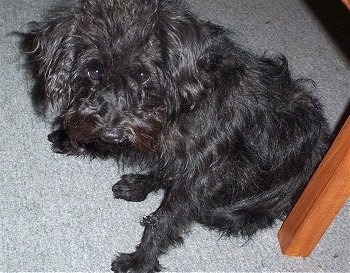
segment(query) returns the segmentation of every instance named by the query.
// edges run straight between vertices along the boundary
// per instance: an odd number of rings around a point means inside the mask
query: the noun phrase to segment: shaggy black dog
[[[84,0],[78,5],[57,9],[49,14],[44,22],[31,24],[35,45],[32,53],[39,65],[39,80],[45,88],[49,116],[53,121],[54,130],[49,136],[55,151],[67,154],[88,154],[101,157],[112,157],[127,164],[138,164],[144,169],[142,173],[125,175],[113,187],[114,197],[136,202],[144,200],[151,191],[164,189],[164,198],[159,208],[143,220],[144,234],[134,253],[118,255],[111,266],[114,272],[153,272],[161,269],[157,258],[171,247],[182,243],[182,235],[195,221],[228,235],[252,236],[257,230],[272,226],[275,220],[285,217],[297,199],[328,147],[329,133],[320,105],[310,92],[310,85],[304,80],[292,80],[285,57],[256,56],[239,46],[230,38],[231,34],[223,28],[195,17],[180,0]]]

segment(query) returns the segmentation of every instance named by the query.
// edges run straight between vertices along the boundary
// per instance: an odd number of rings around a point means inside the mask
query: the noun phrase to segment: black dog
[[[80,5],[62,8],[51,12],[45,22],[31,25],[36,47],[31,51],[39,65],[39,79],[45,87],[48,111],[53,119],[54,130],[49,136],[55,151],[68,154],[89,154],[102,157],[112,157],[127,164],[138,164],[144,169],[143,174],[126,174],[113,186],[114,197],[131,201],[143,201],[151,191],[162,189],[165,193],[160,207],[141,222],[145,229],[141,242],[134,253],[119,255],[111,265],[114,272],[153,272],[161,269],[157,258],[172,246],[182,243],[182,235],[195,221],[228,235],[252,236],[257,230],[272,226],[275,220],[285,217],[297,199],[328,147],[329,131],[320,105],[311,93],[306,80],[292,80],[286,60],[283,56],[259,57],[247,51],[231,40],[229,32],[220,27],[197,19],[180,0],[84,0]]]

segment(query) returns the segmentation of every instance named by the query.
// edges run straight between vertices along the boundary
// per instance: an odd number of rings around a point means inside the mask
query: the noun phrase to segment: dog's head
[[[35,37],[36,45],[34,52],[39,60],[40,74],[43,80],[48,104],[48,112],[52,113],[74,145],[99,141],[111,144],[117,144],[127,142],[142,148],[151,148],[156,144],[158,135],[165,125],[180,112],[190,111],[203,95],[203,80],[198,67],[199,59],[203,61],[204,51],[208,43],[208,37],[205,33],[205,24],[199,21],[177,1],[147,0],[85,0],[78,6],[53,11],[44,23],[36,23],[32,32]]]

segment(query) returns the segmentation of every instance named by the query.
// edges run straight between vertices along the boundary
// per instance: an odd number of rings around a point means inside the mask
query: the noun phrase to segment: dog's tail
[[[215,229],[219,230],[222,234],[230,236],[236,236],[238,235],[250,238],[259,230],[273,226],[276,222],[276,220],[283,220],[290,211],[303,189],[303,185],[300,185],[298,192],[295,189],[295,183],[300,183],[300,178],[290,179],[289,183],[282,183],[275,187],[252,196],[246,197],[229,205],[215,208],[206,211],[206,215],[204,217],[206,225]]]

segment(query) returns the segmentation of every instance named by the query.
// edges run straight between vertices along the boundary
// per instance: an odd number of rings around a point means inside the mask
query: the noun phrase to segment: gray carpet
[[[162,195],[152,195],[143,203],[130,203],[112,199],[111,187],[118,179],[121,173],[113,162],[62,156],[52,153],[46,137],[50,126],[36,116],[31,105],[30,92],[32,84],[23,67],[24,61],[18,49],[18,37],[9,34],[12,30],[25,31],[27,21],[37,20],[52,1],[42,0],[0,0],[0,131],[0,271],[10,272],[19,271],[55,271],[108,272],[115,253],[132,251],[141,238],[142,228],[138,223],[143,216],[155,210]],[[272,49],[276,52],[283,52],[288,58],[294,75],[313,78],[320,90],[317,95],[325,106],[326,115],[332,127],[336,127],[349,102],[350,94],[349,51],[349,13],[341,7],[340,1],[264,0],[192,0],[191,4],[194,10],[206,18],[235,30],[240,41],[259,53]],[[260,232],[252,241],[246,242],[241,239],[225,238],[198,225],[186,237],[184,246],[171,250],[167,256],[162,257],[161,262],[172,272],[205,272],[269,271],[350,272],[350,207],[348,203],[342,210],[310,257],[306,258],[285,257],[281,254],[276,236],[280,223],[273,229]]]

